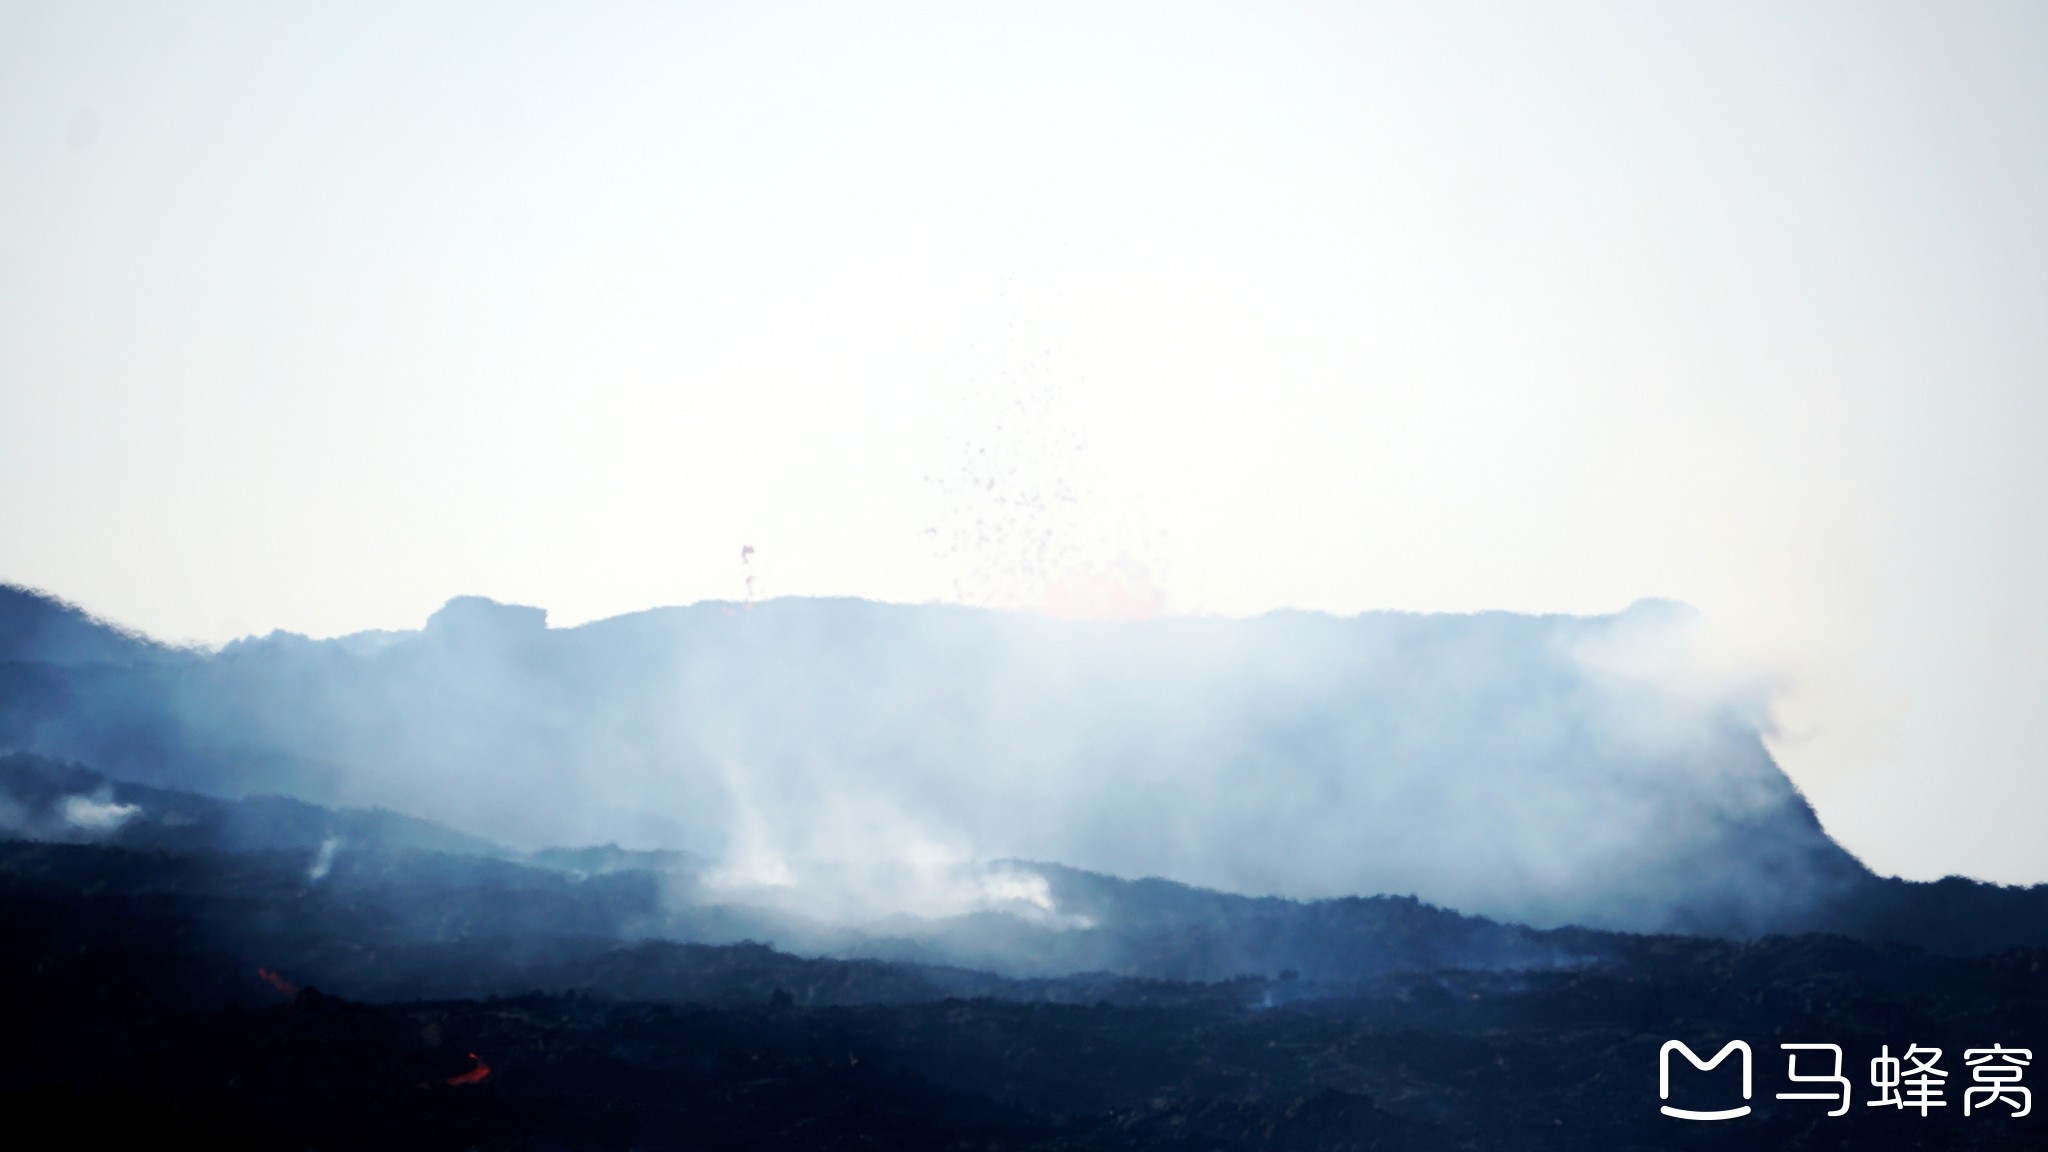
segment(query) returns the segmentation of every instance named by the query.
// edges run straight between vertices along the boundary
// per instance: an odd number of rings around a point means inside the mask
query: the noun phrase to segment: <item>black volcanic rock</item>
[[[533,982],[554,992],[350,996],[265,982],[254,969],[304,981],[316,957],[390,951],[371,914],[309,943],[282,910],[305,900],[261,853],[218,857],[18,843],[0,850],[0,1106],[22,1130],[91,1123],[89,1141],[194,1139],[206,1147],[573,1148],[1445,1149],[2038,1148],[2039,1117],[1958,1113],[1959,1081],[1932,1118],[1870,1107],[1860,1071],[1881,1046],[1939,1045],[1953,1074],[1965,1047],[2026,1045],[2048,1029],[2048,952],[1957,959],[1821,936],[1741,944],[1671,937],[1616,938],[1606,959],[1572,971],[1417,974],[1345,996],[1268,1000],[1257,980],[1229,984],[1023,983],[906,965],[805,960],[758,946],[639,945],[584,951],[527,977],[583,972],[601,988]],[[1658,1115],[1656,1060],[1663,1039],[1745,1039],[1756,1049],[1754,1115],[1725,1126],[1695,1126]],[[1828,1119],[1825,1104],[1777,1099],[1789,1085],[1778,1043],[1840,1043],[1856,1079],[1851,1115]],[[447,986],[518,974],[503,943],[470,937],[413,954]],[[295,948],[288,960],[248,958],[238,946]]]
[[[1004,877],[1040,876],[1050,899],[1091,925],[1059,929],[983,911],[1045,941],[1091,941],[1129,970],[1020,979],[932,963],[799,956],[758,943],[712,945],[646,938],[728,910],[674,908],[663,878],[701,861],[613,849],[473,855],[419,847],[473,845],[396,814],[372,814],[322,876],[308,871],[310,838],[353,815],[304,804],[226,801],[122,784],[82,768],[20,755],[0,758],[0,793],[17,811],[61,815],[65,799],[136,809],[118,822],[68,823],[81,842],[0,841],[0,1104],[21,1130],[90,1123],[90,1142],[188,1140],[207,1147],[1278,1149],[2033,1148],[2040,1124],[1996,1109],[1960,1116],[1961,1075],[1948,1084],[1949,1109],[1929,1118],[1869,1107],[1861,1071],[1882,1046],[1937,1045],[1956,1074],[1966,1047],[2027,1047],[2048,1030],[2048,948],[1960,958],[1827,935],[1747,941],[1515,928],[1392,897],[1297,904],[1010,861]],[[1664,1038],[1755,1047],[1756,1114],[1725,1128],[1687,1125],[1657,1113],[1656,1059]],[[1837,1121],[1815,1102],[1789,1102],[1780,1043],[1837,1042],[1847,1051],[1856,1108]],[[1939,927],[2011,913],[2012,891],[1943,883],[1914,890],[1933,910],[1870,905]],[[215,844],[234,838],[289,847],[168,847],[151,842],[150,823]],[[1281,962],[1299,970],[1213,980]]]

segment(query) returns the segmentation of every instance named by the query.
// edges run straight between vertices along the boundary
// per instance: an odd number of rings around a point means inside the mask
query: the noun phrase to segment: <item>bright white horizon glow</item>
[[[744,591],[973,601],[1088,612],[1414,609],[1603,612],[1655,595],[1702,608],[1731,658],[1782,682],[1776,751],[1839,839],[1883,872],[2048,881],[2048,722],[2034,700],[2048,672],[2048,211],[2048,12],[2037,5],[1313,6],[728,7],[364,6],[7,6],[0,22],[0,572],[161,636],[212,642],[278,627],[318,635],[413,626],[458,592],[544,606],[556,625]]]

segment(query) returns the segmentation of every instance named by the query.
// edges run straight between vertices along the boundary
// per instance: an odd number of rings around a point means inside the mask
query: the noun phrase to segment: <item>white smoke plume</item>
[[[343,845],[339,836],[329,836],[322,841],[317,850],[308,871],[308,881],[315,883],[321,881],[331,872],[337,850]]]
[[[1825,894],[1855,864],[1831,844],[1762,743],[1763,685],[1703,657],[1691,611],[1651,601],[1609,618],[1275,614],[1249,620],[1058,621],[1019,613],[822,600],[771,600],[736,615],[713,603],[549,630],[542,611],[464,598],[438,612],[424,631],[369,645],[281,636],[237,644],[178,670],[146,746],[107,743],[107,719],[42,725],[60,753],[142,778],[223,792],[284,791],[324,803],[384,805],[522,848],[603,843],[686,850],[712,862],[694,899],[767,901],[828,921],[895,911],[946,915],[994,907],[1057,919],[1063,910],[1036,902],[1029,872],[978,872],[1003,859],[1058,863],[1129,877],[1157,876],[1229,891],[1310,898],[1390,892],[1520,921],[1658,928],[1706,917],[1723,926],[1762,925]]]
[[[59,808],[62,818],[73,828],[90,833],[104,833],[116,830],[139,813],[141,809],[137,805],[116,803],[105,795],[94,796],[74,795],[65,798]]]

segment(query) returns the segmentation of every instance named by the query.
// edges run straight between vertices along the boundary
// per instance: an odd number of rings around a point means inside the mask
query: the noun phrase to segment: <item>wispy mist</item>
[[[1763,696],[1755,683],[1717,678],[1695,650],[1696,618],[1688,609],[1649,601],[1611,618],[1275,614],[1259,618],[1081,622],[959,608],[806,599],[665,609],[557,631],[540,610],[458,598],[417,631],[317,641],[279,634],[165,665],[73,666],[21,742],[138,778],[233,793],[283,791],[320,801],[384,805],[523,848],[606,843],[684,849],[713,861],[704,883],[815,915],[1032,905],[1029,874],[958,873],[953,866],[1016,858],[1290,898],[1407,892],[1449,907],[1541,924],[1766,923],[1825,894],[1850,866],[1761,745]]]

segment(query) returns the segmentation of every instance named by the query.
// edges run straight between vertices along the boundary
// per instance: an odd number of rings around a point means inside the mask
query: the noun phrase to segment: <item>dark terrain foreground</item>
[[[1740,694],[1704,707],[1628,669],[1672,614],[1654,605],[1606,618],[1309,616],[1095,628],[972,612],[819,601],[667,610],[550,630],[541,611],[459,598],[417,631],[317,641],[278,635],[207,653],[156,645],[49,598],[0,585],[0,1115],[73,1144],[288,1149],[1693,1149],[2048,1148],[2048,1110],[1964,1109],[1969,1048],[2048,1049],[2048,889],[1880,878],[1835,844],[1767,752]],[[920,872],[805,861],[790,881],[736,887],[718,869],[734,821],[759,816],[799,845],[834,829],[832,797],[944,798],[927,816],[978,845],[976,861]],[[1939,1108],[1874,1108],[1873,1059],[1938,1047]],[[1795,1099],[1783,1044],[1839,1044],[1850,1104]],[[1705,1072],[1678,1058],[1661,1099],[1658,1054],[1670,1040],[1708,1059],[1740,1040],[1754,1053],[1748,1093],[1736,1058]],[[1749,1115],[1703,1123],[1659,1114],[1745,1105]],[[718,766],[736,757],[758,777],[737,792]],[[2032,1091],[2048,1074],[2031,1063],[2005,1069]],[[810,799],[755,813],[748,795]],[[1832,1069],[1811,1049],[1797,1067],[1809,1077]]]
[[[1348,988],[1287,975],[1193,984],[1098,975],[1032,981],[875,960],[802,959],[759,946],[466,936],[410,945],[365,902],[351,928],[304,879],[301,856],[150,850],[16,841],[0,844],[0,1105],[12,1122],[75,1134],[82,1143],[309,1149],[408,1148],[1261,1148],[1290,1149],[2039,1148],[2048,1142],[2048,1112],[2013,1120],[2005,1107],[1961,1116],[1965,1047],[2048,1047],[2048,950],[1963,958],[1837,937],[1779,937],[1752,943],[1588,933],[1589,959],[1573,969],[1385,973]],[[1731,1037],[1755,1049],[1754,1115],[1718,1124],[1659,1116],[1657,1049],[1675,1037],[1707,1056]],[[1869,1058],[1913,1044],[1942,1047],[1948,1105],[1928,1115],[1867,1107]],[[450,971],[477,988],[538,988],[525,994],[362,1003],[291,985],[327,969],[381,974],[392,993],[418,973]],[[1840,1043],[1855,1096],[1849,1116],[1828,1119],[1826,1103],[1776,1101],[1787,1085],[1780,1042]],[[1740,1088],[1680,1067],[1672,1104],[1718,1108]],[[250,954],[265,949],[293,957],[298,970]]]

